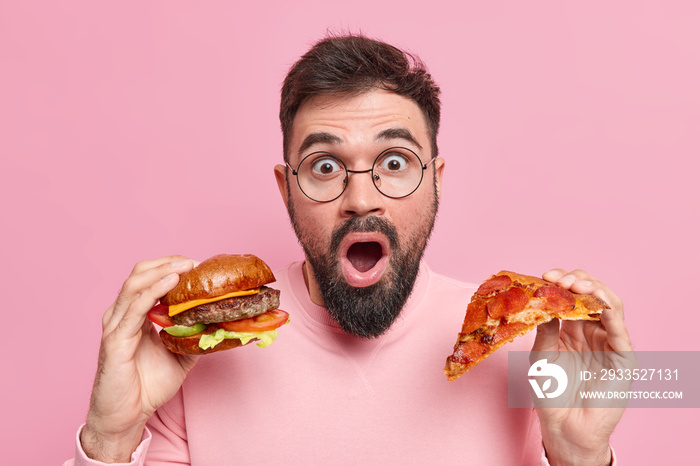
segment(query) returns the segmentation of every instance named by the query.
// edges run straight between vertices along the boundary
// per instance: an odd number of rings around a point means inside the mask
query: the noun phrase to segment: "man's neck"
[[[324,302],[320,293],[320,291],[311,267],[307,259],[302,266],[303,275],[306,287],[310,298],[313,303],[319,306],[324,307]]]

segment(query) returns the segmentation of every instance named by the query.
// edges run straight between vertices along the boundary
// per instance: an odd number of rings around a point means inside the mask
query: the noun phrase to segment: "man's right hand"
[[[199,356],[185,356],[172,353],[163,345],[153,324],[146,318],[148,312],[162,296],[175,287],[179,280],[179,276],[195,267],[192,261],[182,256],[171,256],[137,264],[125,282],[114,304],[108,308],[103,317],[103,331],[96,374],[86,424],[81,433],[81,443],[84,451],[91,458],[104,462],[129,462],[132,453],[140,442],[147,421],[155,411],[175,394],[182,384],[188,371],[194,366]]]

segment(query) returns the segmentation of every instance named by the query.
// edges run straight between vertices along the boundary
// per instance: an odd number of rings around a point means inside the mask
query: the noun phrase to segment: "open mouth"
[[[380,244],[376,242],[359,242],[351,245],[347,252],[347,257],[354,268],[363,273],[373,268],[382,257],[382,248]]]
[[[390,249],[387,237],[378,232],[362,232],[360,233],[352,233],[346,236],[341,243],[340,248],[341,255],[340,260],[343,273],[349,285],[356,287],[364,287],[369,286],[379,281],[387,267]]]

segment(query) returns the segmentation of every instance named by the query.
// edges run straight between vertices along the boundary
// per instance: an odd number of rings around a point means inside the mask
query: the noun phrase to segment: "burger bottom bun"
[[[161,339],[164,344],[171,352],[179,354],[206,354],[231,349],[242,346],[241,341],[237,339],[226,339],[221,342],[212,348],[204,350],[198,346],[201,334],[185,337],[176,337],[169,334],[162,329],[159,333]],[[257,341],[257,338],[250,341]]]

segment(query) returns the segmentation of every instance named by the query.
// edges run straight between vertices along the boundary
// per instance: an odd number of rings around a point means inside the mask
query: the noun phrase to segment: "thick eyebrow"
[[[411,143],[419,149],[423,149],[416,139],[408,129],[400,127],[392,127],[394,128],[389,128],[382,131],[375,136],[375,141],[386,141],[396,139],[401,139]]]
[[[337,145],[343,142],[342,138],[327,132],[314,132],[306,136],[299,147],[298,154],[301,158],[309,148],[316,144],[328,144]],[[408,129],[400,127],[394,127],[383,130],[374,137],[376,142],[400,139],[411,143],[421,150],[423,149],[416,139]]]
[[[316,132],[310,134],[306,136],[299,148],[298,153],[300,157],[312,146],[319,143],[326,144],[333,144],[335,145],[340,144],[343,142],[341,138],[337,136],[330,133],[324,132]]]

